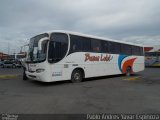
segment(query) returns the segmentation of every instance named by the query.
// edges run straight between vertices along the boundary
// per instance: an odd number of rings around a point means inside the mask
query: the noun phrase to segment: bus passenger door
[[[64,66],[62,62],[64,57],[65,57],[66,54],[68,49],[68,36],[66,34],[60,33],[55,33],[51,34],[51,40],[49,44],[48,58],[48,62],[51,63],[51,71],[52,77],[53,79],[51,80],[55,81],[62,80],[63,78],[63,72]]]

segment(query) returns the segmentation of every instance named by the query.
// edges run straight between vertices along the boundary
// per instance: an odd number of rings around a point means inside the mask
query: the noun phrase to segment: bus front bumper
[[[45,77],[44,73],[39,73],[33,72],[25,71],[27,77],[32,80],[40,81],[44,82],[48,82],[50,81],[46,81],[45,78]]]

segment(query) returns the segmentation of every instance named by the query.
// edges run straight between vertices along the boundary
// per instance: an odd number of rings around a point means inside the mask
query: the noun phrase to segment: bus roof
[[[79,36],[83,37],[87,37],[91,38],[100,39],[102,40],[115,42],[120,43],[131,45],[143,47],[143,45],[139,44],[132,43],[123,41],[116,40],[108,38],[95,36],[93,35],[89,35],[81,33],[71,31],[63,30],[54,30],[52,31],[44,32],[42,33],[46,33],[50,34],[54,32],[70,34]]]

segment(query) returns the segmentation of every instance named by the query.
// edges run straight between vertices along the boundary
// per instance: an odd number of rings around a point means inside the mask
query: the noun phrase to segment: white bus
[[[148,67],[160,67],[160,45],[156,45],[158,46],[148,47],[146,47],[144,48],[145,52],[145,66]]]
[[[30,39],[29,48],[29,57],[27,61],[27,67],[25,72],[28,79],[47,82],[66,80],[70,80],[73,82],[81,82],[83,78],[103,76],[121,74],[125,74],[130,75],[131,73],[138,72],[144,70],[144,62],[143,47],[139,45],[108,39],[78,33],[65,31],[54,31],[52,32],[47,32],[36,36]]]

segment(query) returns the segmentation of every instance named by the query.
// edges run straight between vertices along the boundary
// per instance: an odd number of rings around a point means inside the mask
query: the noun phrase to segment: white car
[[[0,66],[2,66],[3,62],[4,61],[0,61]]]
[[[12,68],[10,67],[14,68],[21,67],[21,65],[19,61],[4,61],[1,66],[3,68],[7,68],[9,67]]]

